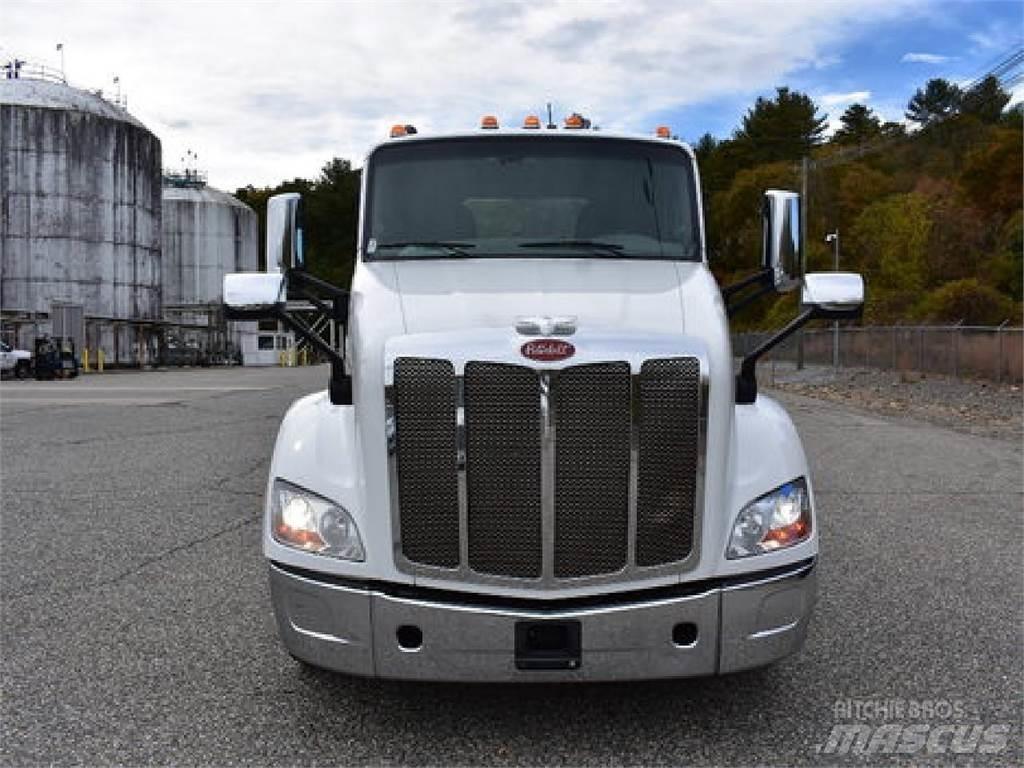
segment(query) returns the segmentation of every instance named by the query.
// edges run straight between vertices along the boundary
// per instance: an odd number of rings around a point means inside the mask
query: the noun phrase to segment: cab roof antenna
[[[553,121],[552,106],[549,101],[546,106],[547,110],[548,121],[546,127],[548,129],[556,129],[557,127]]]

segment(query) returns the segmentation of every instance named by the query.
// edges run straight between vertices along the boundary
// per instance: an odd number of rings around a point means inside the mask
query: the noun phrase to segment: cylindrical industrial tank
[[[149,363],[157,355],[161,316],[161,141],[125,110],[97,95],[56,82],[22,78],[0,80],[0,305],[5,329],[19,345],[29,346],[35,334],[62,330],[92,350],[103,349],[108,363],[132,365]],[[62,306],[80,307],[84,318],[84,331],[64,327],[50,315]]]
[[[163,192],[163,261],[162,265],[164,310],[167,321],[168,355],[170,363],[180,358],[175,349],[176,345],[198,346],[204,357],[236,357],[241,347],[241,334],[255,331],[255,323],[225,323],[221,309],[223,277],[228,272],[256,271],[258,267],[258,218],[253,210],[231,195],[205,185],[202,175],[194,171],[165,174]]]
[[[233,196],[198,182],[192,176],[170,176],[165,179],[163,191],[163,298],[165,306],[220,304],[222,296],[222,281],[225,273],[258,270],[258,218],[253,210]]]

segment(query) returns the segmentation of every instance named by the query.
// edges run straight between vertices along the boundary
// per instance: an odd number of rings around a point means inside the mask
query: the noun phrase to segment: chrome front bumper
[[[698,585],[695,591],[634,596],[608,595],[606,602],[570,602],[562,607],[519,607],[524,601],[480,601],[480,597],[427,592],[410,596],[379,588],[334,583],[270,563],[270,580],[272,599],[281,637],[289,653],[311,664],[351,674],[404,679],[492,682],[650,679],[728,673],[768,664],[802,648],[816,596],[816,567],[812,560],[784,570]],[[516,662],[516,625],[521,622],[579,622],[580,641],[579,666],[573,669],[520,669]],[[402,648],[398,640],[399,627],[416,627],[423,639],[415,651]],[[672,630],[680,624],[696,625],[696,640],[677,645]]]

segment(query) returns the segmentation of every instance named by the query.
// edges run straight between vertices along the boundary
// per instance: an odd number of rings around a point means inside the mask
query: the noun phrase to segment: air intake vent
[[[681,560],[689,554],[692,546],[699,448],[700,371],[698,361],[693,358],[647,360],[642,365],[639,380],[639,458],[636,557],[638,566],[651,566]]]
[[[541,510],[540,401],[539,377],[535,371],[521,366],[495,363],[471,362],[465,365],[464,396],[466,431],[466,475],[468,508],[469,566],[479,573],[519,577],[540,577],[543,563]]]
[[[628,530],[631,414],[631,378],[628,362],[613,362],[571,367],[557,374],[555,408],[556,418],[554,572],[557,578],[585,576],[618,571],[626,566]]]
[[[459,514],[456,427],[456,381],[453,366],[449,361],[423,358],[397,358],[394,364],[394,385],[398,490],[401,507],[401,550],[410,561],[453,569],[459,565]]]

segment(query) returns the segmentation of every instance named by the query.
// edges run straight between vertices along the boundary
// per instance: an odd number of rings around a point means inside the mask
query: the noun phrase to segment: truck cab
[[[502,129],[492,117],[472,132],[430,137],[400,125],[364,161],[357,253],[350,287],[329,286],[304,269],[301,200],[294,194],[270,199],[266,273],[226,275],[223,296],[230,317],[278,317],[332,360],[328,387],[295,402],[281,423],[266,488],[263,544],[280,636],[289,653],[305,663],[358,675],[424,680],[551,681],[663,678],[728,673],[773,662],[801,648],[815,603],[819,513],[801,440],[783,407],[756,389],[756,358],[809,319],[857,317],[864,296],[860,277],[847,274],[802,274],[798,195],[781,191],[766,192],[762,265],[740,284],[720,288],[708,267],[697,164],[691,149],[662,130],[650,137],[596,131],[574,114],[560,130],[529,117],[522,128]],[[738,296],[800,289],[801,314],[735,369],[727,321]],[[298,304],[335,322],[345,343],[333,346],[314,332]]]

